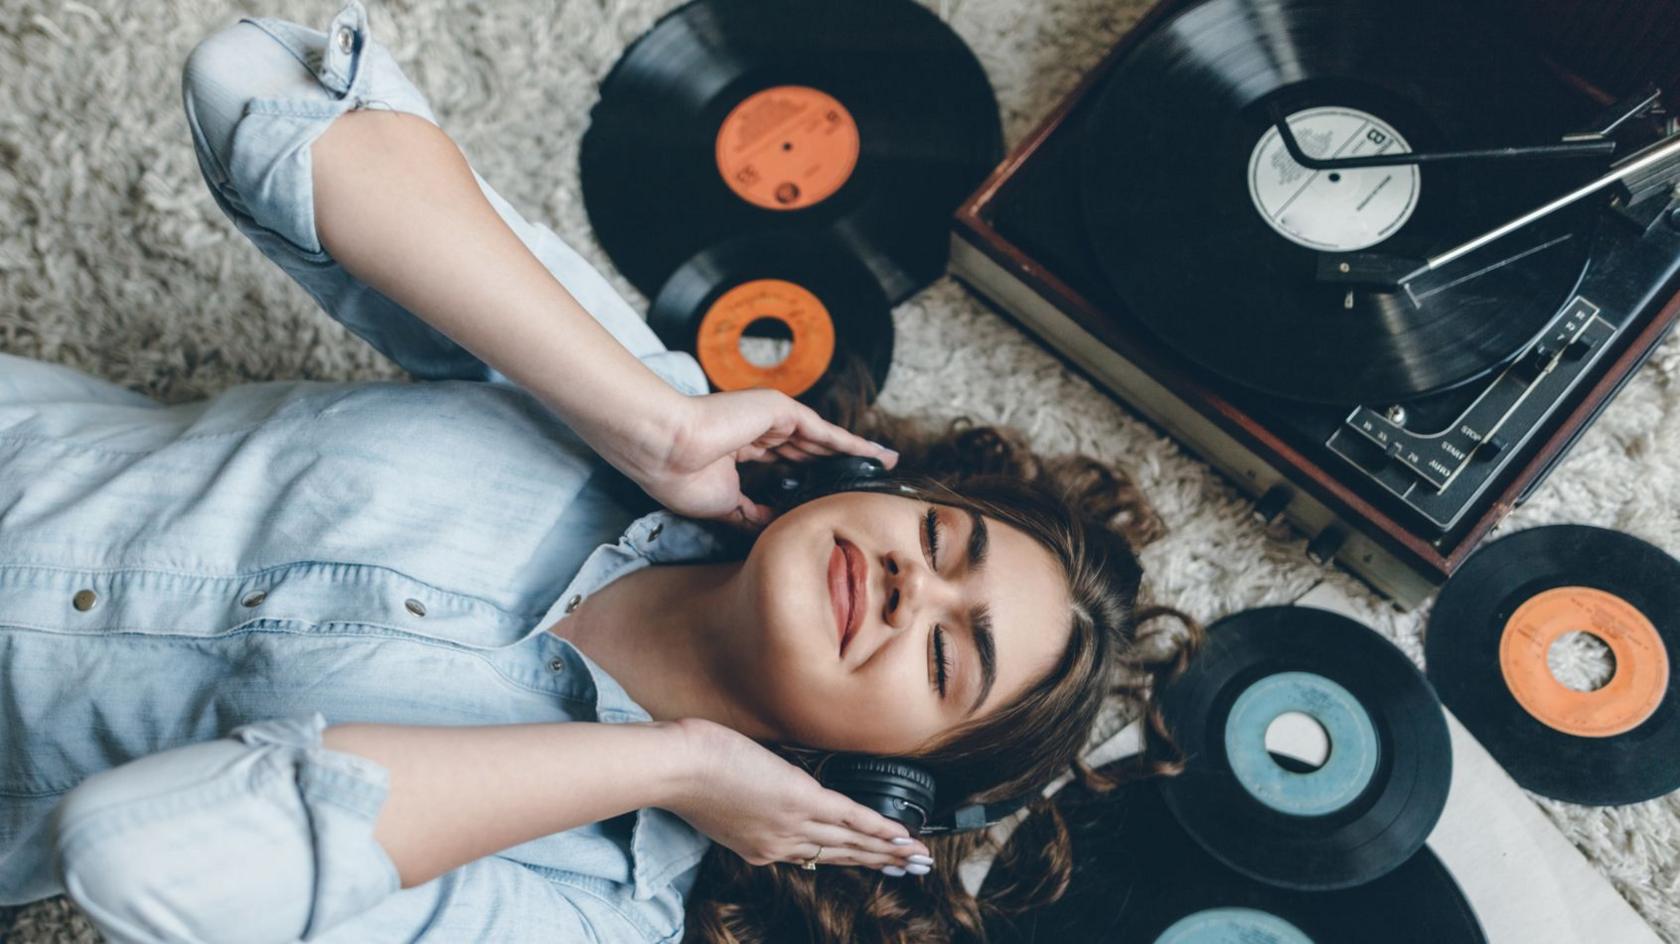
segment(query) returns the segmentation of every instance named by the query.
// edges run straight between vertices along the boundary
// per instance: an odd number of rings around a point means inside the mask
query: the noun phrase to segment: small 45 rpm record
[[[1559,800],[1590,805],[1621,805],[1659,797],[1680,788],[1680,700],[1670,662],[1680,643],[1680,562],[1651,544],[1623,533],[1582,524],[1530,528],[1496,540],[1469,557],[1439,594],[1430,617],[1425,643],[1428,676],[1449,708],[1522,787]],[[1553,643],[1571,632],[1586,632],[1609,646],[1615,672],[1604,686],[1587,692],[1567,687],[1552,674],[1547,662]]]
[[[675,272],[657,294],[649,311],[649,325],[669,348],[694,354],[715,390],[732,390],[759,387],[778,389],[826,415],[832,415],[824,397],[839,388],[855,389],[870,401],[885,383],[893,352],[893,326],[889,305],[867,268],[832,240],[795,231],[742,237],[698,253]],[[791,342],[785,357],[773,364],[757,364],[740,350],[743,336],[781,337]]]
[[[1001,124],[991,86],[973,53],[936,15],[912,0],[694,0],[668,14],[630,47],[604,80],[580,152],[581,184],[587,212],[598,238],[621,272],[650,298],[677,268],[706,248],[776,227],[830,232],[865,260],[891,304],[899,301],[945,272],[950,214],[1001,157]]]
[[[1165,687],[1158,703],[1171,733],[1188,760],[1182,774],[1160,784],[1166,802],[1190,835],[1221,862],[1254,879],[1287,888],[1314,890],[1345,888],[1378,878],[1406,862],[1422,845],[1444,809],[1451,776],[1451,749],[1444,713],[1427,681],[1404,652],[1357,621],[1324,610],[1283,606],[1249,610],[1226,617],[1209,627],[1207,645],[1184,675]],[[1328,743],[1323,764],[1316,766],[1268,750],[1269,736],[1287,730],[1288,723],[1317,724],[1319,743]],[[1287,716],[1286,727],[1274,730],[1274,722]]]
[[[1210,0],[1192,5],[1151,32],[1117,66],[1084,124],[1080,192],[1094,255],[1128,311],[1180,355],[1230,381],[1278,397],[1323,403],[1390,403],[1469,382],[1510,360],[1542,331],[1572,290],[1585,266],[1592,200],[1583,201],[1397,288],[1339,284],[1318,277],[1324,257],[1358,252],[1393,257],[1417,265],[1562,194],[1603,168],[1592,160],[1449,162],[1310,171],[1289,157],[1271,112],[1276,107],[1304,151],[1319,157],[1365,157],[1403,152],[1504,146],[1558,139],[1584,99],[1570,92],[1528,51],[1457,0]]]
[[[995,944],[1051,942],[1113,942],[1117,944],[1442,944],[1483,944],[1486,940],[1479,921],[1448,870],[1426,845],[1378,879],[1351,888],[1320,891],[1283,889],[1257,881],[1222,864],[1191,839],[1163,801],[1160,778],[1126,784],[1097,797],[1076,781],[1059,790],[1054,800],[1068,823],[1073,863],[1069,887],[1058,901],[1022,915],[986,918],[987,938]],[[1033,886],[1042,876],[1024,873],[1030,859],[1018,860],[1007,846],[984,878],[983,897],[1014,884]]]

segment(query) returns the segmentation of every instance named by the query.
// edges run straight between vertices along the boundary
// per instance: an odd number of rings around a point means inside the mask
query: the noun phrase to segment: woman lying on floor
[[[274,18],[244,18],[199,42],[184,66],[183,99],[202,174],[227,217],[334,316],[424,383],[270,381],[171,407],[67,367],[0,354],[0,905],[68,894],[110,941],[935,941],[976,939],[983,906],[958,881],[957,866],[987,841],[982,831],[927,836],[819,782],[823,764],[838,751],[912,758],[936,775],[941,808],[1039,793],[1078,762],[1106,695],[1143,696],[1194,651],[1200,631],[1142,636],[1139,624],[1166,609],[1142,605],[1135,547],[1161,526],[1127,478],[1082,455],[1041,461],[1009,430],[958,424],[934,433],[865,407],[867,390],[828,417],[769,389],[710,394],[695,359],[666,349],[624,300],[548,228],[525,220],[476,174],[351,0],[322,32]],[[748,498],[742,475],[777,474],[837,453],[880,458],[888,474],[775,508]],[[1066,834],[1051,826],[1044,883],[995,906],[1015,907],[1058,894],[1067,874]],[[1138,772],[1170,772],[1171,761],[1144,756]],[[833,590],[841,564],[858,597]]]

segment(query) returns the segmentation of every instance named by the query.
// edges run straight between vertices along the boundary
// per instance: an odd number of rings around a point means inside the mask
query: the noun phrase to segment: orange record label
[[[826,373],[835,351],[835,330],[826,306],[811,292],[792,282],[776,279],[760,279],[745,282],[725,292],[708,309],[701,320],[696,339],[697,358],[711,381],[723,391],[765,386],[798,397]],[[789,353],[779,364],[767,367],[751,363],[740,351],[740,340],[749,325],[765,317],[785,324],[793,337]]]
[[[1544,591],[1526,600],[1510,617],[1501,636],[1499,658],[1505,682],[1520,705],[1538,720],[1557,731],[1584,737],[1609,737],[1635,728],[1653,713],[1666,695],[1669,677],[1668,653],[1655,626],[1642,612],[1618,596],[1589,587],[1567,586]],[[1587,632],[1606,643],[1615,660],[1614,674],[1606,685],[1593,691],[1578,691],[1565,686],[1552,674],[1547,662],[1551,646],[1562,636],[1575,631]]]
[[[814,88],[785,84],[756,92],[735,106],[721,124],[716,141],[716,161],[723,179],[734,193],[754,205],[773,210],[797,210],[819,203],[837,191],[850,177],[857,164],[861,144],[854,119],[836,98]]]

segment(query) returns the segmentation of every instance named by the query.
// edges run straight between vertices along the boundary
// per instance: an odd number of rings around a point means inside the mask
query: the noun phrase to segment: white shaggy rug
[[[323,30],[340,5],[332,0],[279,0],[231,5],[209,0],[0,0],[0,351],[67,364],[172,403],[197,398],[243,382],[276,379],[397,379],[397,368],[319,311],[306,293],[257,251],[219,212],[200,180],[179,102],[179,68],[196,39],[242,15],[274,15]],[[1345,573],[1325,572],[1305,560],[1301,536],[1254,524],[1242,495],[1126,409],[1115,404],[947,276],[897,308],[898,350],[882,400],[892,410],[1015,424],[1044,450],[1084,450],[1131,467],[1162,511],[1172,532],[1143,555],[1157,596],[1209,619],[1250,606],[1288,602],[1325,577],[1356,598],[1366,618],[1421,664],[1420,637],[1428,609],[1398,613]],[[482,175],[527,215],[548,224],[605,271],[638,306],[646,303],[613,270],[591,236],[579,194],[575,154],[598,83],[624,47],[672,5],[674,0],[368,1],[374,34],[389,47]],[[1663,345],[1506,530],[1552,522],[1581,522],[1622,529],[1680,554],[1680,342]],[[1148,5],[1142,0],[927,0],[979,54],[1000,99],[1007,144],[1019,142]],[[1617,809],[1586,808],[1535,798],[1547,815],[1661,934],[1680,942],[1680,796]],[[0,915],[0,939],[18,944],[99,939],[61,897]]]

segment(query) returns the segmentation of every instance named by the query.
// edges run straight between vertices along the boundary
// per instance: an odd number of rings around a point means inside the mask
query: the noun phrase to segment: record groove
[[[714,389],[728,390],[759,386],[779,389],[828,417],[855,396],[869,403],[885,384],[892,358],[894,334],[890,307],[864,265],[829,239],[792,230],[740,237],[698,253],[672,274],[652,303],[647,322],[668,348],[695,354]],[[792,336],[789,354],[775,366],[754,366],[738,352],[741,334],[752,336],[758,319],[781,323]]]
[[[1282,153],[1267,108],[1277,105],[1307,152],[1338,155],[1528,143],[1559,137],[1573,118],[1546,108],[1557,97],[1535,92],[1558,83],[1536,58],[1459,4],[1436,0],[1413,5],[1370,0],[1208,0],[1161,24],[1118,64],[1087,119],[1081,176],[1085,222],[1100,265],[1129,310],[1173,349],[1228,380],[1274,396],[1328,403],[1389,403],[1469,382],[1509,360],[1540,333],[1584,272],[1593,200],[1583,202],[1417,280],[1406,290],[1379,291],[1318,281],[1317,268],[1322,253],[1362,251],[1423,260],[1557,196],[1603,169],[1593,161],[1402,165],[1335,172],[1306,170]]]
[[[1486,938],[1472,909],[1443,863],[1426,845],[1382,877],[1347,889],[1312,891],[1277,888],[1241,874],[1212,857],[1182,829],[1160,794],[1169,777],[1128,783],[1097,797],[1075,780],[1056,793],[1054,801],[1068,822],[1073,863],[1070,887],[1059,901],[1017,917],[987,917],[986,932],[993,944],[1102,941],[1117,944],[1331,944],[1354,941],[1364,944],[1485,944]],[[1007,847],[987,874],[980,894],[985,897],[1014,882],[1030,885],[1039,877],[1012,870]]]
[[[1406,655],[1372,630],[1344,616],[1308,607],[1268,607],[1239,612],[1210,626],[1205,649],[1182,676],[1164,689],[1158,702],[1174,739],[1187,758],[1182,774],[1162,781],[1163,796],[1187,831],[1214,856],[1245,875],[1279,886],[1315,890],[1347,887],[1376,879],[1405,861],[1421,847],[1443,811],[1451,778],[1451,747],[1445,718],[1428,682]],[[1330,730],[1357,731],[1334,720],[1336,711],[1363,715],[1374,745],[1355,738],[1329,744],[1329,762],[1308,772],[1268,752],[1263,741],[1232,742],[1233,705],[1270,687],[1277,690],[1259,720],[1278,717],[1291,704]],[[1375,750],[1376,758],[1337,768],[1338,752]],[[1276,780],[1258,780],[1244,772],[1264,766],[1277,772]],[[1246,761],[1227,747],[1233,744],[1259,759]],[[1337,705],[1328,700],[1338,690],[1352,698]],[[1295,676],[1318,680],[1307,686],[1294,685]],[[1267,787],[1291,792],[1279,797],[1268,794]]]
[[[898,302],[946,271],[950,213],[1001,157],[1001,125],[991,85],[971,51],[936,15],[911,0],[777,0],[694,0],[667,15],[629,48],[604,80],[579,152],[583,197],[593,229],[616,266],[650,299],[676,270],[701,252],[745,235],[783,228],[824,235],[863,260],[890,303]]]
[[[1471,556],[1441,591],[1431,613],[1425,640],[1428,675],[1446,705],[1521,787],[1559,800],[1590,805],[1617,805],[1645,801],[1680,789],[1680,694],[1671,665],[1680,649],[1680,562],[1651,544],[1624,533],[1583,525],[1554,525],[1520,531],[1490,543]],[[1569,628],[1604,637],[1621,656],[1610,683],[1592,692],[1575,692],[1554,678],[1545,662],[1552,641]],[[1511,685],[1531,690],[1526,706]]]

